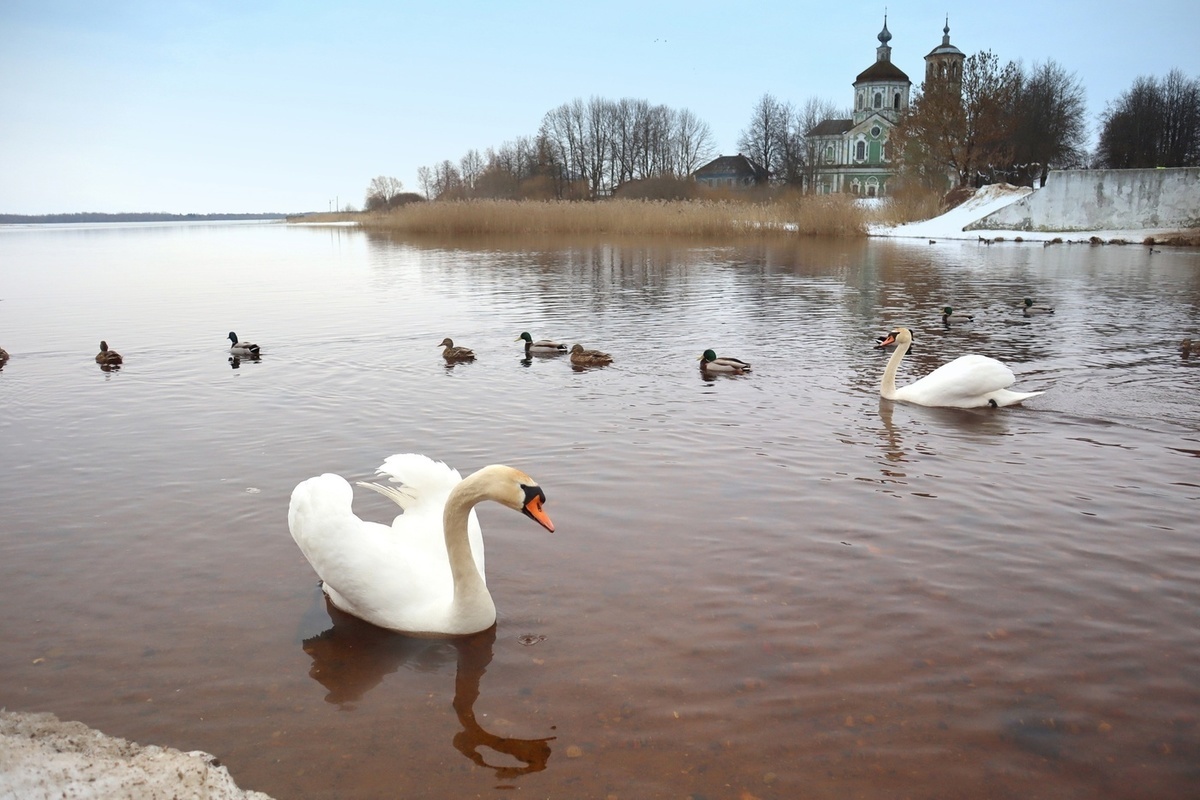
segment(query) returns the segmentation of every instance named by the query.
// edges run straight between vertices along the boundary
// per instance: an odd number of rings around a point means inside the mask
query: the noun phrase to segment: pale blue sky
[[[731,154],[756,102],[764,92],[799,105],[812,96],[849,107],[853,77],[872,63],[885,5],[788,2],[540,2],[379,1],[300,2],[129,0],[0,0],[0,214],[99,211],[238,212],[327,210],[333,202],[360,204],[373,176],[393,175],[415,192],[417,168],[535,133],[545,112],[577,97],[636,98],[692,111],[711,126],[719,152]],[[1164,76],[1173,66],[1200,77],[1200,8],[1191,0],[1067,3],[1026,0],[960,3],[893,0],[887,6],[894,62],[920,85],[924,55],[939,43],[946,12],[950,17],[952,42],[968,55],[989,48],[1002,59],[1032,63],[1052,59],[1080,77],[1087,91],[1091,129],[1098,113],[1139,75]]]

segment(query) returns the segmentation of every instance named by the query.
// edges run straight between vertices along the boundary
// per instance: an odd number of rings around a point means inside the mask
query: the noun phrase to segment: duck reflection
[[[483,729],[475,717],[474,705],[480,695],[480,681],[492,659],[496,632],[495,626],[479,634],[455,639],[418,639],[382,629],[337,610],[326,598],[325,605],[333,626],[303,641],[303,651],[313,659],[309,675],[328,690],[325,701],[345,707],[355,702],[403,665],[422,671],[434,671],[456,660],[455,696],[452,704],[462,729],[453,738],[453,746],[476,765],[494,770],[499,779],[508,779],[546,769],[551,751],[548,742],[556,738],[524,739],[498,736]],[[489,750],[508,756],[509,765],[491,764],[481,750]],[[522,766],[511,766],[511,758],[519,762]]]
[[[261,356],[257,355],[232,355],[227,359],[232,369],[239,369],[243,361],[248,362],[261,362]]]

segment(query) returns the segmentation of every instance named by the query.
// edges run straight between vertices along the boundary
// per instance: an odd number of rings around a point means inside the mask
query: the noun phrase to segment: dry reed
[[[838,236],[858,236],[866,234],[866,213],[848,197],[791,197],[763,203],[724,201],[663,201],[616,199],[596,202],[477,200],[409,204],[390,211],[355,216],[361,228],[418,235],[471,236],[516,236],[562,234],[585,235],[646,235],[676,237],[741,237],[775,233]],[[294,221],[327,222],[330,215],[314,215]]]

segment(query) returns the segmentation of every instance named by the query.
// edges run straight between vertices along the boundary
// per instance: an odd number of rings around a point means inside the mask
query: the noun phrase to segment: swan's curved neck
[[[461,481],[451,492],[447,499],[443,513],[443,524],[445,543],[452,571],[455,604],[460,604],[480,595],[488,596],[485,582],[477,567],[471,550],[468,532],[469,515],[475,505],[489,498],[486,483],[476,474]]]
[[[895,398],[897,389],[895,379],[899,364],[909,348],[909,343],[901,341],[897,345],[885,368],[881,383],[880,393],[883,398],[890,400]]]

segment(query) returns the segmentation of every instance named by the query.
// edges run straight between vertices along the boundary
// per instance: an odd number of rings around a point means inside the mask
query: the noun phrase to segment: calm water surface
[[[217,753],[241,785],[284,798],[398,797],[715,798],[1183,798],[1200,786],[1200,358],[1181,359],[1175,347],[1184,334],[1200,335],[1200,253],[1142,248],[894,242],[777,242],[739,246],[545,242],[397,243],[347,229],[196,225],[0,228],[0,342],[13,356],[0,373],[0,635],[0,707],[56,713],[132,740]],[[466,472],[497,461],[524,468],[545,487],[555,535],[496,505],[481,506],[498,627],[460,642],[407,640],[329,613],[286,526],[287,499],[296,482],[327,470],[366,480],[387,454],[421,451]],[[1021,408],[956,412],[881,402],[877,386],[886,358],[870,344],[895,323],[915,329],[918,348],[900,369],[903,383],[967,351],[989,354],[1013,366],[1021,390],[1050,390]],[[613,352],[614,366],[578,373],[562,358],[524,360],[514,337],[523,331]],[[707,347],[754,362],[752,376],[703,380],[695,359]],[[436,344],[446,335],[478,352],[476,363],[446,367]],[[227,331],[263,345],[261,362],[228,362]],[[355,510],[383,522],[395,511],[384,498],[358,490]],[[127,358],[121,370],[103,373],[92,360],[101,337]],[[974,325],[944,331],[938,316],[946,303],[976,316]],[[1059,309],[1053,317],[1025,319],[1017,308],[1026,295]]]

